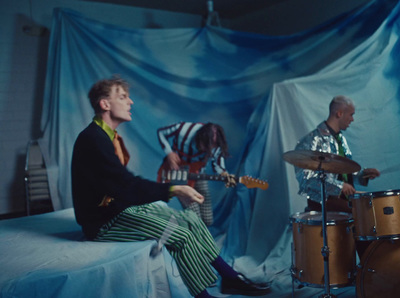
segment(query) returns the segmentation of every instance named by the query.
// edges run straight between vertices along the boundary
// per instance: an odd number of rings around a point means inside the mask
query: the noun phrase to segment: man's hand
[[[350,184],[348,183],[343,183],[342,192],[342,193],[347,196],[355,194],[356,192],[355,188]]]
[[[237,184],[235,179],[235,175],[231,174],[229,174],[229,173],[225,171],[221,173],[221,176],[227,177],[227,181],[225,185],[227,188],[230,187],[235,187]]]
[[[174,152],[172,152],[167,155],[167,163],[170,171],[171,170],[179,170],[179,165],[181,161],[181,160],[178,154]]]
[[[185,185],[173,185],[171,189],[171,195],[174,196],[178,197],[181,202],[185,207],[194,202],[201,204],[204,202],[204,197],[193,188],[189,186]]]
[[[380,172],[376,169],[372,168],[367,168],[363,170],[363,178],[368,179],[373,179],[380,176]]]

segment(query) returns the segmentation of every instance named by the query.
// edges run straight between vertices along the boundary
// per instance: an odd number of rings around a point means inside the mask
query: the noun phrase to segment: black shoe
[[[267,294],[271,291],[269,284],[261,284],[252,282],[243,275],[239,274],[237,278],[233,279],[222,279],[221,286],[221,293],[226,294],[238,295],[255,296],[261,296]]]

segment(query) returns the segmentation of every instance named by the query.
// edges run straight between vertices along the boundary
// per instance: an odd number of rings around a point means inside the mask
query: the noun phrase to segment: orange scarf
[[[118,157],[121,162],[122,165],[126,166],[130,158],[130,156],[125,146],[121,136],[119,136],[116,131],[113,142],[115,153]],[[115,199],[106,195],[103,199],[99,205],[99,206],[104,207],[108,206],[108,205]]]
[[[124,144],[122,137],[115,132],[113,143],[115,149],[115,153],[118,157],[120,160],[122,165],[126,166],[127,165],[130,158],[130,156]]]

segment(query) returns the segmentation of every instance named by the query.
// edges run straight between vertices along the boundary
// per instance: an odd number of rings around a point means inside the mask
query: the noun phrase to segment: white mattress
[[[67,209],[40,215],[0,221],[0,289],[1,297],[151,297],[190,297],[190,296],[180,277],[175,264],[168,252],[164,248],[163,253],[154,258],[149,257],[150,250],[155,241],[135,242],[100,242],[86,241],[83,236],[80,227],[75,221],[73,209]]]

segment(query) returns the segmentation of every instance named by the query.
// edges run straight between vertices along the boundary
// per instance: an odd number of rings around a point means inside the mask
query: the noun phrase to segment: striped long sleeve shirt
[[[159,142],[166,155],[172,152],[177,153],[181,159],[187,163],[202,161],[205,162],[207,157],[205,153],[198,150],[195,143],[195,136],[197,132],[204,124],[202,123],[180,122],[165,127],[159,128],[157,132]],[[213,171],[219,174],[225,171],[225,162],[222,153],[221,148],[218,147],[213,149],[211,158],[211,163]]]

